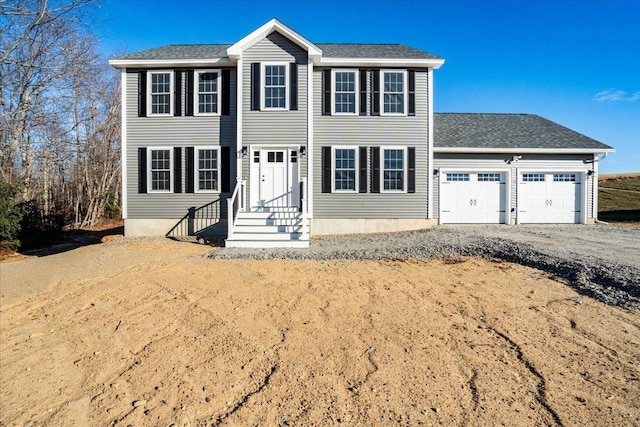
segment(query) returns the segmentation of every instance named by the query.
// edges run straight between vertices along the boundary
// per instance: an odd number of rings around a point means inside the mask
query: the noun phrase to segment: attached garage
[[[517,195],[518,193],[518,223],[582,223],[582,195],[581,174],[573,172],[544,173],[540,172],[524,172],[519,175]]]
[[[434,139],[432,179],[434,184],[429,206],[439,223],[521,224],[526,223],[594,223],[597,219],[598,166],[600,161],[609,153],[614,151],[611,147],[537,115],[524,114],[462,113],[434,113]]]
[[[505,223],[506,217],[506,184],[505,173],[496,171],[486,172],[462,171],[443,171],[440,186],[440,223],[485,223],[498,224]]]

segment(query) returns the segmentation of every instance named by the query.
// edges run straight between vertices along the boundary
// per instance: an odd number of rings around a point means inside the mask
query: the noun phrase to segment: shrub
[[[18,192],[18,187],[5,182],[0,182],[0,247],[16,250],[20,247],[21,243],[18,238],[20,233],[22,215],[15,202],[15,199]]]

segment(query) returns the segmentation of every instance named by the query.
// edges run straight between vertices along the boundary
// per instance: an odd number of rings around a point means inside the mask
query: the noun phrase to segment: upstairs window
[[[153,71],[149,73],[148,88],[149,100],[148,98],[149,112],[149,116],[158,115],[172,115],[172,104],[173,82],[173,73],[169,71]]]
[[[148,148],[148,179],[150,192],[172,192],[172,177],[173,163],[172,148]]]
[[[340,192],[342,191],[353,192],[357,192],[356,183],[357,160],[355,148],[334,148],[334,166],[333,171],[334,177],[333,181],[334,187],[334,191]]]
[[[220,185],[219,147],[196,147],[196,157],[197,167],[196,171],[197,177],[197,183],[196,192],[220,192]]]
[[[287,100],[287,72],[288,64],[263,64],[263,102],[262,109],[288,109]]]
[[[334,99],[333,106],[333,114],[355,114],[357,111],[357,99],[356,95],[357,87],[357,74],[355,70],[333,70]]]
[[[204,70],[202,71],[196,71],[196,85],[197,95],[195,99],[196,104],[195,109],[197,115],[215,115],[219,114],[220,96],[220,70]]]
[[[405,191],[405,177],[406,179],[405,168],[406,164],[405,157],[406,150],[403,148],[383,148],[383,165],[382,169],[383,187],[383,191]]]
[[[387,114],[404,115],[406,112],[405,102],[406,103],[406,71],[381,71],[382,75],[383,88],[382,107],[382,113]]]

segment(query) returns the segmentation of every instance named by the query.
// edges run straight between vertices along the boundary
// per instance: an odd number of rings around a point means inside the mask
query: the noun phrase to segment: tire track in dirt
[[[521,347],[507,335],[493,327],[489,326],[488,330],[494,333],[508,343],[509,347],[515,352],[517,358],[538,381],[538,385],[537,390],[538,394],[537,399],[541,405],[550,415],[558,427],[563,427],[564,425],[558,414],[549,404],[547,396],[547,383],[545,378],[531,362],[525,357]]]

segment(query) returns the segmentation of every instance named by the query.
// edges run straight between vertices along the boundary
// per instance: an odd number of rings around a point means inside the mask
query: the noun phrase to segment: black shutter
[[[380,147],[372,147],[371,152],[372,174],[372,193],[380,193]]]
[[[261,63],[252,63],[251,66],[251,110],[259,111],[261,102],[260,101],[260,84],[261,86],[260,77],[260,71]]]
[[[415,193],[415,185],[416,171],[415,166],[416,162],[415,155],[415,147],[408,147],[408,165],[407,188],[407,193]]]
[[[187,70],[186,98],[185,115],[188,116],[194,116],[194,70]]]
[[[296,63],[290,63],[290,69],[289,67],[290,75],[290,97],[289,110],[298,110],[298,67]]]
[[[367,188],[367,147],[359,147],[359,193],[366,193],[368,189]]]
[[[373,90],[372,109],[372,115],[380,115],[380,70],[376,70],[378,69],[372,71]]]
[[[174,160],[173,158],[174,164],[174,193],[182,193],[182,147],[174,147]]]
[[[230,155],[231,151],[229,146],[221,146],[221,192],[227,193],[231,191],[230,185],[231,181],[231,162]]]
[[[322,100],[322,115],[331,115],[332,108],[331,105],[331,69],[324,69],[322,75],[322,91],[323,95]]]
[[[194,160],[194,147],[186,147],[186,160],[185,164],[186,184],[186,193],[194,193],[194,169],[195,165]]]
[[[331,153],[332,155],[331,147],[322,147],[322,186],[321,193],[331,193],[331,189],[332,187],[331,183],[332,177],[331,178],[332,158]]]
[[[221,103],[222,101],[221,115],[230,115],[230,109],[231,87],[231,69],[223,69],[221,73],[222,82]]]
[[[147,70],[139,70],[138,73],[138,117],[146,117],[147,113]]]
[[[147,152],[146,148],[138,148],[138,193],[147,193]]]
[[[367,114],[367,69],[359,69],[360,87],[360,116],[366,116]]]
[[[415,109],[416,105],[415,101],[415,70],[409,70],[408,73],[408,116],[415,116]]]
[[[182,70],[175,70],[174,73],[174,116],[181,116],[182,114],[181,106],[182,106]]]

